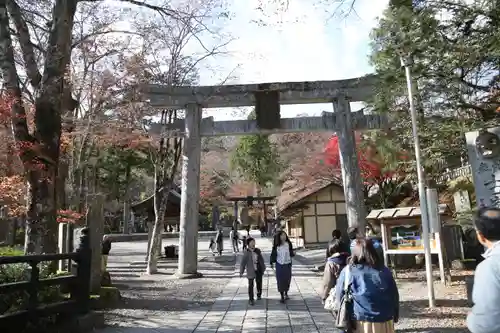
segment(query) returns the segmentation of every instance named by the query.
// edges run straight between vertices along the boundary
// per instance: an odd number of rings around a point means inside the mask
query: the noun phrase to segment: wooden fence
[[[89,231],[86,227],[82,232],[78,249],[74,253],[12,256],[0,257],[0,266],[14,264],[29,264],[29,277],[27,281],[0,284],[0,295],[18,292],[26,292],[28,297],[26,306],[18,311],[0,315],[0,321],[1,333],[6,327],[6,332],[21,332],[28,324],[37,325],[41,318],[54,315],[77,315],[84,314],[90,311],[90,299],[91,251],[89,239]],[[72,260],[77,266],[72,275],[49,278],[40,278],[40,262],[52,262],[61,260]],[[68,290],[70,294],[61,301],[50,304],[41,304],[39,299],[41,290],[50,286],[59,286]]]
[[[436,182],[440,184],[445,184],[449,181],[456,178],[460,177],[465,176],[469,177],[472,176],[472,170],[470,165],[466,165],[461,167],[450,170],[444,173],[440,176],[436,178]]]

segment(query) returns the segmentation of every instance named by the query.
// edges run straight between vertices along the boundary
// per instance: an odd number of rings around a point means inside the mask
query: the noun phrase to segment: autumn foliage
[[[359,133],[356,133],[357,154],[362,178],[367,185],[380,183],[380,182],[393,177],[402,172],[402,169],[395,167],[397,163],[391,163],[390,159],[406,160],[407,156],[406,152],[397,152],[392,156],[385,156],[388,154],[383,154],[376,148],[375,144],[363,139]],[[339,142],[338,138],[335,134],[328,142],[324,150],[325,158],[324,163],[340,171],[340,163]]]
[[[71,210],[58,210],[57,215],[57,222],[60,223],[76,223],[81,220],[84,216],[85,215]]]

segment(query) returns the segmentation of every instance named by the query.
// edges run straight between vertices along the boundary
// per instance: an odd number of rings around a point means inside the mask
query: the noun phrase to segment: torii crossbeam
[[[363,101],[369,98],[376,82],[376,77],[372,75],[358,78],[333,81],[299,82],[191,87],[168,87],[156,85],[146,85],[141,92],[152,106],[160,108],[186,109],[185,119],[166,127],[151,123],[151,131],[168,136],[184,136],[182,168],[181,206],[179,252],[178,274],[198,276],[197,267],[198,218],[201,150],[201,136],[207,136],[297,132],[326,131],[336,132],[339,139],[339,146],[348,224],[360,226],[360,231],[364,231],[366,213],[364,203],[361,175],[356,152],[354,130],[365,130],[382,128],[388,125],[387,118],[379,115],[366,115],[357,112],[351,113],[350,102]],[[211,108],[252,106],[257,105],[257,121],[247,120],[216,122],[209,118],[202,120],[202,108]],[[309,103],[333,103],[334,113],[325,112],[319,117],[312,117],[279,119],[279,104],[307,104]],[[272,120],[277,119],[271,127],[259,127],[259,114],[262,118],[265,112],[271,113]]]

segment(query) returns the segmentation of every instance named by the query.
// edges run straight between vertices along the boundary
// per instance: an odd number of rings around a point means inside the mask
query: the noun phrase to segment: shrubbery
[[[0,265],[0,285],[9,283],[29,281],[31,274],[31,268],[29,264],[25,263],[20,263],[18,264]],[[0,293],[0,315],[25,309],[28,303],[29,293],[25,290],[8,293]],[[64,296],[60,289],[60,286],[48,286],[40,289],[38,293],[38,300],[40,304],[48,304],[62,300]],[[56,274],[50,273],[49,267],[48,263],[41,263],[37,266],[40,270],[40,279],[42,279],[69,274],[65,272],[61,272]],[[23,255],[23,252],[19,250],[11,248],[0,248],[0,256],[8,256]]]

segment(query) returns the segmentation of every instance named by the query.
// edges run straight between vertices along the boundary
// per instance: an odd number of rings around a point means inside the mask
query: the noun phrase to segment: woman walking
[[[394,333],[394,323],[398,322],[399,314],[399,295],[396,283],[390,270],[384,265],[370,239],[358,238],[353,243],[352,256],[350,262],[342,271],[337,281],[336,288],[336,298],[338,305],[345,293],[344,282],[347,273],[348,279],[348,289],[351,295],[353,307],[349,307],[354,328],[350,333]]]
[[[276,271],[275,269],[278,290],[281,297],[280,302],[283,303],[289,299],[288,292],[289,292],[292,275],[292,258],[295,254],[294,253],[292,244],[285,231],[279,231],[274,238],[270,261],[271,267],[276,263]]]
[[[339,239],[334,239],[329,243],[328,255],[324,270],[323,281],[323,285],[322,298],[323,304],[330,297],[331,299],[335,299],[335,294],[334,296],[335,289],[332,290],[336,285],[338,277],[343,269],[346,265],[349,254],[342,251],[346,249],[345,248],[344,243]]]

